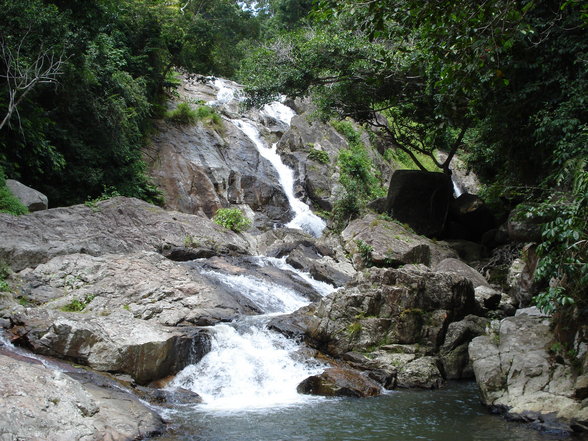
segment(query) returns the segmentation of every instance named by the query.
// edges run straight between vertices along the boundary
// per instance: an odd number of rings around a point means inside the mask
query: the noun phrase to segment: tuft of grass
[[[88,295],[82,300],[74,299],[68,304],[60,308],[63,312],[82,312],[86,307],[95,297],[95,295]]]
[[[328,153],[322,150],[318,150],[313,148],[309,151],[308,158],[309,159],[324,164],[328,164],[330,161]]]
[[[166,118],[173,122],[177,124],[184,125],[188,125],[195,124],[198,119],[198,115],[197,111],[193,110],[189,104],[184,102],[177,105],[176,109],[169,111],[165,114]]]

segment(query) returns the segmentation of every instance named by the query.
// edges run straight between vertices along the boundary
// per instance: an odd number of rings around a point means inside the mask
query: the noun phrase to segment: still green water
[[[416,440],[435,441],[523,441],[584,440],[588,438],[571,438],[541,433],[524,424],[508,422],[499,416],[491,415],[479,402],[477,386],[470,382],[450,383],[447,388],[439,391],[397,391],[379,397],[363,399],[312,399],[308,402],[291,407],[246,411],[209,411],[197,406],[178,409],[167,415],[173,427],[171,432],[156,441],[408,441]]]

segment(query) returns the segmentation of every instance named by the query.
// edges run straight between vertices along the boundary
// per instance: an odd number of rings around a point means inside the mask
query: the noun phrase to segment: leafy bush
[[[196,119],[202,121],[210,127],[217,130],[223,130],[224,128],[223,122],[221,116],[212,108],[206,105],[202,105],[196,109]]]
[[[546,284],[548,288],[536,296],[535,301],[538,307],[546,312],[553,312],[564,307],[574,305],[583,311],[588,307],[588,294],[586,290],[588,283],[588,171],[586,167],[587,161],[577,161],[565,169],[563,178],[571,185],[567,192],[551,192],[551,196],[541,204],[529,207],[529,212],[534,216],[540,216],[549,219],[542,227],[542,241],[537,250],[540,257],[535,277]]]
[[[28,213],[28,209],[12,194],[6,185],[4,173],[0,167],[0,213],[6,213],[14,215],[20,215]]]
[[[182,125],[190,125],[195,123],[199,119],[197,111],[194,111],[188,103],[179,103],[177,107],[173,110],[166,113],[166,118],[170,120],[175,123]]]
[[[74,299],[68,304],[59,309],[63,311],[68,312],[82,312],[86,307],[95,297],[94,295],[88,295],[82,300]]]
[[[327,164],[330,162],[328,153],[324,151],[312,148],[309,153],[308,155],[308,159],[316,161],[323,164]]]
[[[99,202],[115,197],[121,196],[118,190],[113,187],[104,186],[102,194],[96,198],[86,200],[84,204],[96,212],[98,202]]]
[[[361,145],[361,138],[360,133],[356,131],[351,122],[344,120],[340,121],[332,120],[331,125],[342,135],[343,135],[351,147],[355,147]]]
[[[372,257],[373,247],[362,240],[358,239],[356,243],[359,254],[365,267],[371,267],[373,264]]]
[[[241,232],[247,230],[251,225],[251,220],[246,217],[240,209],[236,208],[227,208],[223,209],[219,209],[213,217],[213,221],[219,225],[220,225],[235,232]]]

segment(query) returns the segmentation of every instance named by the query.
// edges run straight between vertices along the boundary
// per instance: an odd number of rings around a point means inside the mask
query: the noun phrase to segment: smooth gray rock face
[[[82,313],[68,313],[35,309],[30,309],[25,313],[11,318],[17,325],[13,331],[18,337],[17,342],[31,348],[37,353],[73,361],[100,371],[129,374],[141,385],[176,373],[189,364],[197,362],[209,349],[208,336],[204,333],[188,329],[168,328],[142,320],[134,319],[128,311],[120,310],[106,316],[95,316]]]
[[[93,208],[83,205],[45,210],[28,215],[16,217],[0,213],[0,258],[11,265],[15,271],[45,263],[53,257],[60,255],[80,253],[96,256],[113,253],[127,253],[144,250],[157,251],[184,245],[189,238],[192,243],[198,243],[208,245],[219,253],[239,254],[248,253],[252,246],[246,235],[239,235],[216,224],[204,217],[168,211],[134,198],[117,197],[99,203]]]
[[[238,315],[255,312],[254,306],[248,306],[241,296],[232,294],[202,275],[188,263],[175,263],[154,252],[143,251],[129,254],[110,254],[96,257],[85,254],[76,254],[56,257],[34,269],[26,269],[16,275],[20,287],[19,295],[30,303],[50,309],[59,309],[75,301],[87,303],[84,312],[103,315],[122,310],[128,310],[134,318],[152,321],[168,326],[185,325],[208,325],[233,319]]]
[[[397,380],[397,387],[413,388],[436,389],[442,387],[445,382],[443,377],[439,369],[439,361],[436,357],[432,357],[421,357],[403,366],[398,373]]]
[[[490,287],[489,283],[486,280],[479,272],[465,263],[458,259],[452,258],[448,258],[443,260],[433,267],[436,272],[446,272],[458,274],[470,280],[475,288],[482,286]]]
[[[45,210],[48,208],[48,198],[42,193],[15,180],[7,179],[6,184],[11,193],[24,205],[25,205],[30,212]]]
[[[362,218],[352,221],[341,234],[346,250],[353,255],[353,259],[356,266],[362,266],[362,260],[359,243],[363,242],[372,248],[370,259],[375,266],[397,266],[405,264],[423,264],[429,266],[449,257],[454,257],[458,256],[451,248],[443,243],[437,243],[425,237],[416,234],[398,223],[373,214],[368,214]]]
[[[469,344],[469,352],[476,378],[485,404],[499,410],[506,411],[510,417],[526,421],[532,421],[540,426],[567,431],[575,430],[588,430],[588,406],[576,396],[577,373],[572,366],[561,359],[550,354],[549,349],[555,341],[551,331],[549,318],[538,315],[532,315],[524,313],[492,324],[489,335],[477,337]]]
[[[62,372],[8,357],[0,354],[0,439],[6,440],[81,441],[127,441],[157,434],[163,430],[163,423],[159,416],[146,407],[133,396],[118,389],[101,387],[88,382],[81,382]]]
[[[440,349],[441,356],[441,360],[446,378],[450,380],[473,378],[474,376],[472,365],[468,355],[468,345],[471,340],[476,337],[485,334],[486,328],[490,321],[489,319],[472,315],[468,315],[462,321],[450,323],[448,327],[444,342]]]

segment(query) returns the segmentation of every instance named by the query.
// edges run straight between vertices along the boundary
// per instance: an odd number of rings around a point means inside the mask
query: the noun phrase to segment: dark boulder
[[[325,370],[322,374],[309,377],[301,382],[297,387],[297,391],[302,394],[328,396],[366,397],[379,395],[381,392],[381,386],[373,380],[355,370],[338,367],[333,367]]]
[[[388,193],[386,211],[397,220],[408,225],[417,233],[431,237],[440,235],[444,229],[452,196],[452,185],[450,177],[442,173],[438,173],[415,170],[398,170],[393,175],[391,179]]]
[[[492,229],[496,226],[496,221],[492,212],[480,197],[469,193],[465,193],[453,200],[450,205],[449,219],[461,226],[459,233],[454,229],[453,234],[460,234],[452,239],[462,239],[474,241],[479,241],[484,233]]]

